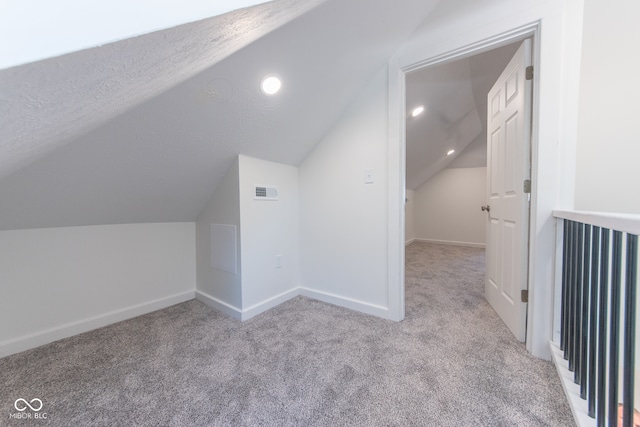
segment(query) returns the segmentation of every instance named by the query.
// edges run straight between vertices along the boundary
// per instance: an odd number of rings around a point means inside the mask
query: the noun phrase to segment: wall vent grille
[[[278,192],[277,187],[259,185],[255,185],[254,190],[254,200],[278,200]]]

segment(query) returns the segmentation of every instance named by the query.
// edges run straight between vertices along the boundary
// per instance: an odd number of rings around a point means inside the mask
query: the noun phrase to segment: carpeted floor
[[[574,424],[553,364],[529,356],[483,299],[484,250],[413,242],[407,249],[406,319],[398,324],[302,297],[298,297],[241,324],[194,300],[0,360],[0,425],[117,426],[149,425],[264,426],[569,426]],[[30,399],[41,398],[46,420],[11,419],[16,398]]]

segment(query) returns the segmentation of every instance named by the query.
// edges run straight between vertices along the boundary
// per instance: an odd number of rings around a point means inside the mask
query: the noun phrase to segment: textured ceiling
[[[407,118],[407,147],[406,176],[408,189],[415,189],[446,167],[475,167],[486,166],[486,136],[487,94],[518,47],[519,43],[502,47],[467,58],[422,69],[408,75],[406,82],[406,108],[409,113],[416,105],[425,105],[425,112],[417,118]],[[451,148],[457,151],[451,156],[445,155]]]
[[[236,10],[267,2],[264,0],[226,0],[222,1],[200,0],[182,0],[178,2],[171,0],[120,0],[98,1],[72,0],[39,1],[36,8],[33,0],[1,0],[0,5],[0,40],[15,42],[0,43],[0,69],[12,67],[114,42],[159,30],[224,14]]]
[[[437,0],[350,0],[327,0],[212,66],[208,66],[234,49],[221,52],[211,47],[212,31],[222,40],[244,40],[245,32],[265,33],[255,21],[240,24],[242,16],[231,17],[225,31],[215,30],[221,23],[203,21],[24,67],[12,74],[11,97],[16,109],[3,107],[11,119],[2,118],[2,161],[0,171],[6,175],[0,182],[0,229],[142,222],[191,221],[196,218],[238,153],[298,166],[366,84],[436,5]],[[302,2],[277,0],[266,13],[267,21],[299,15]],[[258,89],[260,77],[268,73],[278,73],[283,81],[283,90],[277,97],[267,98]],[[34,87],[47,89],[44,99]],[[149,67],[137,67],[140,56]],[[143,44],[137,40],[149,37]]]
[[[191,77],[318,4],[322,0],[278,0],[269,3],[239,10],[212,18],[58,57],[0,71],[0,178],[13,172],[68,142],[74,138],[159,93]]]

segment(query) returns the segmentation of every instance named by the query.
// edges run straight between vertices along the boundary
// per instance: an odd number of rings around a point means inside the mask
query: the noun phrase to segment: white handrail
[[[640,215],[632,214],[609,213],[603,212],[569,211],[561,210],[553,210],[553,216],[560,219],[565,219],[592,225],[613,230],[624,232],[636,235],[640,235]]]

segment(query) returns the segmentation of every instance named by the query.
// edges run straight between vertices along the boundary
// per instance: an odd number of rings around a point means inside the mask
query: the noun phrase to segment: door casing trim
[[[399,170],[399,176],[389,173],[389,214],[388,240],[389,244],[388,271],[388,295],[389,317],[394,320],[403,320],[405,316],[405,249],[404,240],[405,222],[404,207],[406,183],[406,123],[403,119],[405,115],[406,83],[406,75],[411,72],[452,61],[459,60],[528,38],[532,38],[532,63],[536,69],[540,56],[539,45],[540,21],[535,21],[486,39],[479,41],[430,57],[402,66],[397,55],[389,60],[389,150],[388,155],[389,171]],[[538,73],[534,73],[533,91],[531,150],[532,155],[530,159],[532,186],[530,216],[537,197],[535,181],[537,163],[534,159],[538,146],[538,112],[539,98],[537,78]],[[529,220],[528,288],[532,291],[536,283],[532,280],[535,239],[535,221]],[[529,301],[527,313],[528,325],[535,320],[534,301]],[[527,327],[527,349],[533,353],[529,345],[531,328]],[[547,358],[545,354],[534,354],[540,357]]]

